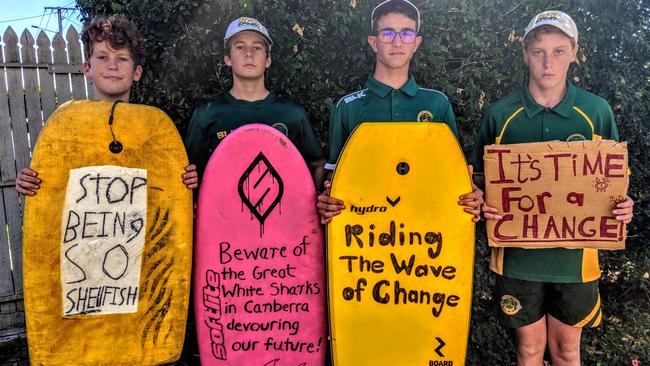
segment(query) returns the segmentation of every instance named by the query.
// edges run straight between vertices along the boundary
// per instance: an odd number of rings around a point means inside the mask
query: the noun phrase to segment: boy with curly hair
[[[144,54],[144,39],[133,24],[123,16],[117,15],[106,17],[96,17],[85,24],[81,34],[84,50],[85,61],[83,67],[86,78],[91,81],[94,99],[112,102],[119,100],[125,102],[129,101],[131,86],[141,78],[143,70],[142,65]],[[21,194],[33,196],[40,187],[41,180],[37,172],[29,168],[22,168],[16,180],[16,191]],[[197,187],[197,174],[194,165],[189,165],[182,176],[184,184],[191,190]]]

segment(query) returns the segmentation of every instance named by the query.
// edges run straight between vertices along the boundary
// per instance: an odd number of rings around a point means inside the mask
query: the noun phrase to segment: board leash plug
[[[111,109],[111,111],[108,122],[109,127],[113,140],[109,145],[109,149],[112,153],[116,154],[120,153],[123,149],[123,146],[121,142],[116,139],[114,132],[112,128],[115,108],[118,103],[123,102],[120,100],[116,100],[113,105]]]
[[[404,162],[401,162],[397,164],[396,171],[401,175],[405,175],[409,172],[410,168],[408,163]]]

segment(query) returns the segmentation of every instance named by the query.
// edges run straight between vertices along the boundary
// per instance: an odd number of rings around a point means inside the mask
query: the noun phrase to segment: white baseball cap
[[[549,25],[557,28],[571,38],[576,42],[578,41],[578,32],[576,24],[569,15],[561,11],[553,10],[545,11],[535,16],[526,27],[524,37],[531,31],[536,28],[543,25]]]
[[[266,28],[262,23],[257,20],[253,18],[247,17],[240,17],[240,18],[233,20],[228,27],[225,34],[224,39],[224,46],[230,38],[239,33],[245,31],[252,31],[257,33],[261,35],[266,42],[270,50],[273,43]]]
[[[420,24],[420,13],[417,7],[411,2],[407,0],[386,0],[377,5],[373,10],[371,14],[371,29],[374,31],[373,27],[378,18],[386,14],[391,12],[393,6],[404,5],[406,8],[411,9],[416,17],[416,32],[419,32]]]

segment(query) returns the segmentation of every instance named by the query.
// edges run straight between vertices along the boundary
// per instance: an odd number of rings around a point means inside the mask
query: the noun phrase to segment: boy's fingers
[[[634,202],[631,198],[627,197],[625,201],[621,202],[616,205],[617,208],[623,208],[632,207],[634,206]]]
[[[329,204],[320,202],[317,205],[318,210],[319,208],[319,213],[320,211],[327,212],[334,212],[332,211],[340,212],[343,208],[345,208],[340,205],[336,204]]]
[[[36,184],[30,183],[25,181],[21,181],[19,187],[24,189],[31,190],[36,190],[40,188],[40,186]]]
[[[17,181],[20,182],[39,183],[41,182],[41,180],[35,176],[27,175],[26,175],[22,173],[18,175]]]
[[[16,191],[21,194],[24,195],[28,195],[32,196],[36,193],[35,192],[25,189],[19,186],[16,186]]]
[[[459,203],[457,204],[469,207],[479,207],[483,204],[482,200],[462,200],[457,202]]]
[[[23,168],[22,170],[21,168],[20,174],[22,174],[35,177],[39,174],[36,171],[29,168]]]
[[[502,216],[501,215],[491,214],[493,213],[488,213],[484,212],[483,215],[486,218],[484,219],[493,220],[498,220],[502,218]]]

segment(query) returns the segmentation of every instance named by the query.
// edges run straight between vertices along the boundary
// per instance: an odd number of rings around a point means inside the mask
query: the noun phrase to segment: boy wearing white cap
[[[496,273],[495,298],[498,304],[497,317],[503,325],[516,330],[518,365],[542,365],[545,349],[548,344],[553,365],[580,365],[580,340],[582,327],[598,327],[602,318],[598,288],[600,274],[597,249],[568,249],[560,248],[544,249],[492,248],[490,269]],[[529,69],[528,80],[522,89],[496,102],[485,111],[470,160],[479,172],[483,172],[483,147],[490,144],[507,144],[559,140],[565,141],[582,140],[619,139],[612,109],[604,99],[575,86],[567,78],[569,67],[575,61],[578,48],[578,32],[574,21],[565,13],[553,10],[543,12],[534,17],[525,30],[523,42],[523,58]],[[625,201],[617,205],[613,212],[617,220],[629,223],[633,217],[632,201],[628,196]],[[485,219],[501,219],[496,209],[483,204]]]
[[[200,179],[212,153],[222,139],[235,129],[246,124],[261,123],[273,126],[289,137],[296,146],[309,166],[317,186],[322,182],[323,172],[323,161],[321,144],[316,136],[303,108],[293,103],[279,99],[265,87],[265,70],[271,66],[271,48],[273,43],[266,28],[257,19],[242,17],[231,22],[225,34],[224,41],[225,52],[224,61],[232,70],[233,85],[231,89],[214,100],[206,103],[195,109],[184,141],[191,164],[196,164]]]
[[[356,126],[363,122],[414,121],[442,123],[447,124],[457,138],[457,132],[454,113],[448,98],[440,91],[418,87],[413,76],[409,74],[410,61],[423,39],[418,33],[420,28],[420,14],[418,8],[408,0],[386,0],[376,6],[371,15],[371,28],[372,32],[367,41],[376,55],[376,61],[374,73],[368,77],[365,88],[345,96],[337,103],[333,109],[330,121],[329,138],[329,160],[324,169],[333,170],[336,162],[345,142]],[[342,201],[333,197],[326,191],[318,197],[318,206],[322,224],[327,224],[346,207]],[[473,221],[478,221],[483,193],[474,185],[474,191],[459,197],[459,205],[472,216]],[[329,188],[330,184],[328,180],[324,187]]]

